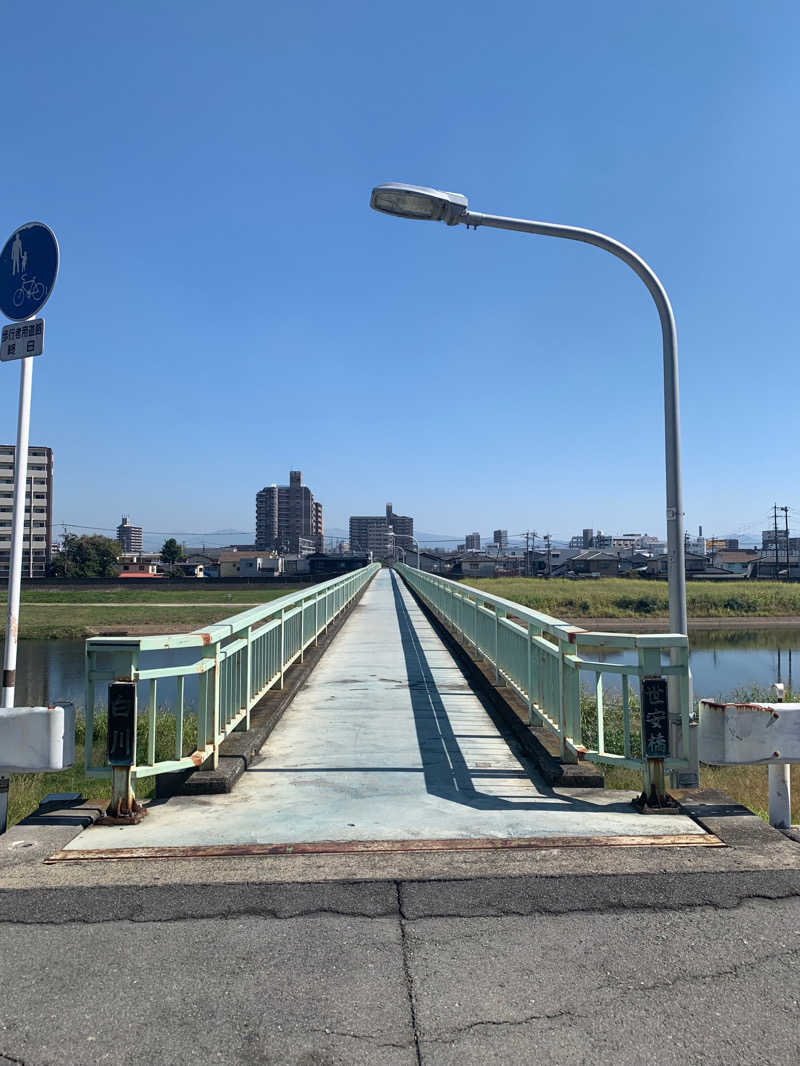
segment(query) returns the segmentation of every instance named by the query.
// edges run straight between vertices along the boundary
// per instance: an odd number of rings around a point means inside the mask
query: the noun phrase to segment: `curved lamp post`
[[[467,198],[460,194],[399,183],[387,183],[373,188],[370,205],[373,209],[403,218],[442,221],[449,225],[483,226],[575,240],[600,247],[625,262],[643,281],[655,302],[661,323],[663,344],[666,481],[666,506],[670,632],[687,634],[687,625],[679,414],[677,350],[676,330],[672,309],[664,287],[647,263],[626,246],[603,234],[583,228],[477,213],[469,210]]]
[[[372,189],[370,205],[374,210],[408,219],[443,221],[448,225],[483,226],[575,240],[602,248],[627,264],[645,284],[657,308],[662,330],[665,432],[666,506],[670,632],[687,635],[687,622],[679,413],[677,343],[674,316],[665,289],[648,264],[625,245],[601,233],[578,227],[477,213],[469,210],[467,198],[461,194],[399,183],[386,183]],[[684,753],[689,760],[689,774],[685,783],[697,784],[697,752],[694,738],[689,739],[689,752]],[[672,752],[676,752],[680,728],[671,715],[670,731]],[[675,678],[669,678],[670,690],[677,696]],[[680,776],[673,772],[673,784],[680,784]],[[689,709],[693,705],[689,680]],[[675,707],[677,701],[673,695],[669,702]]]

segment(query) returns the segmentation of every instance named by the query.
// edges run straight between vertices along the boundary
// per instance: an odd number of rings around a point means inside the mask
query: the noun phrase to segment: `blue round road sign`
[[[0,309],[7,318],[18,322],[35,315],[49,298],[57,275],[59,263],[59,250],[56,238],[51,229],[43,223],[31,222],[20,227],[11,235],[0,254]]]

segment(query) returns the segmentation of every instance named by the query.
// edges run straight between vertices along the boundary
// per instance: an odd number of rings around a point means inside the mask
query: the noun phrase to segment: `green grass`
[[[199,590],[193,594],[198,598],[195,605],[183,606],[194,598],[186,592],[181,600],[175,591],[158,602],[176,601],[176,606],[148,606],[147,600],[133,598],[113,606],[83,606],[74,599],[65,598],[62,602],[48,604],[27,597],[34,596],[43,599],[50,594],[43,590],[25,591],[20,612],[20,639],[83,639],[95,633],[109,630],[117,633],[126,630],[132,632],[143,626],[150,627],[148,631],[172,632],[177,627],[186,630],[211,624],[259,604],[265,604],[283,595],[295,592],[296,588],[250,590],[248,599],[238,599],[240,592],[231,593],[232,599],[228,601],[226,592],[211,593],[207,590]],[[62,591],[65,597],[82,595],[99,596],[101,592],[117,597],[122,594],[114,590],[88,591],[74,588]],[[122,589],[122,593],[143,596],[148,590],[134,590]],[[117,603],[107,598],[93,601],[99,603]],[[210,596],[217,596],[217,601],[211,601]]]
[[[508,599],[557,618],[640,618],[668,616],[668,588],[666,582],[627,578],[608,578],[593,580],[498,578],[494,579],[469,579],[466,583],[488,593]],[[704,582],[688,582],[687,587],[687,608],[690,617],[759,617],[800,615],[800,584],[776,582],[756,582],[716,585]]]
[[[76,722],[76,745],[75,766],[58,773],[36,774],[16,774],[11,776],[9,799],[9,826],[13,825],[32,812],[47,794],[58,792],[81,792],[87,800],[109,802],[111,795],[110,779],[86,777],[83,770],[86,738],[84,717],[79,713]],[[156,761],[167,760],[175,757],[176,729],[175,716],[164,710],[156,715]],[[107,720],[105,710],[95,713],[93,753],[94,765],[104,765],[107,735]],[[193,714],[185,714],[182,754],[187,755],[195,750],[197,739],[197,720]],[[141,757],[146,754],[149,734],[149,721],[143,713],[137,720],[137,749]],[[141,799],[150,797],[154,793],[155,777],[148,777],[136,782],[136,796]]]
[[[131,584],[112,587],[93,588],[89,586],[65,584],[57,587],[41,588],[26,587],[22,591],[21,604],[47,604],[51,603],[78,604],[120,604],[177,603],[182,604],[225,603],[250,605],[268,602],[276,598],[298,591],[301,586],[255,587],[251,586],[233,587],[227,586],[217,587],[188,579],[181,583],[167,582],[156,580],[150,582],[131,579]]]

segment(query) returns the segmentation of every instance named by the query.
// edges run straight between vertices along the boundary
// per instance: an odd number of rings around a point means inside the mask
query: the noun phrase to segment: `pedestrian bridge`
[[[160,638],[94,638],[87,643],[88,677],[87,707],[93,706],[96,686],[121,674],[150,687],[148,762],[136,763],[135,777],[170,772],[216,758],[221,740],[232,728],[246,726],[253,706],[315,642],[336,614],[350,609],[340,629],[231,794],[176,797],[151,805],[148,817],[136,825],[95,827],[76,837],[60,857],[72,859],[190,849],[196,854],[274,851],[503,847],[575,844],[719,843],[681,813],[644,816],[631,805],[632,793],[548,787],[517,739],[518,733],[469,680],[430,618],[435,612],[465,644],[488,661],[498,680],[526,701],[532,723],[545,724],[558,737],[565,760],[580,758],[648,770],[638,751],[636,681],[655,672],[679,677],[679,692],[688,678],[686,637],[606,635],[605,639],[471,588],[403,566],[390,570],[375,565],[236,616],[202,633]],[[176,758],[155,762],[157,686],[171,671],[178,677]],[[198,749],[183,755],[183,719],[198,715]],[[175,666],[147,666],[148,655],[167,647],[185,662]],[[186,679],[199,678],[195,710],[184,697]],[[604,700],[603,677],[609,675],[620,683]],[[589,691],[580,679],[587,674],[593,679]],[[89,767],[93,773],[109,773],[109,767]]]

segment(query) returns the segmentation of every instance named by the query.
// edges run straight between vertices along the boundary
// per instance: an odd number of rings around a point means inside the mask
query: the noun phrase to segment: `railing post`
[[[301,600],[300,608],[301,626],[300,655],[300,663],[304,662],[305,631],[305,601]]]
[[[252,693],[252,626],[248,626],[247,633],[246,663],[245,678],[245,698],[246,720],[246,729],[250,729],[250,716]]]
[[[576,692],[570,674],[570,669],[566,661],[566,656],[574,653],[575,647],[568,640],[559,636],[558,645],[559,649],[557,678],[559,691],[558,698],[559,729],[560,735],[560,757],[562,762],[577,763],[578,759],[568,748],[567,739],[569,735],[576,746],[582,744],[580,697],[580,689]]]
[[[285,659],[285,609],[282,607],[280,618],[280,688],[284,689]]]
[[[319,604],[319,592],[315,592],[315,599],[314,603],[315,607],[315,636],[314,640],[315,646],[318,646],[319,626],[318,612]]]
[[[85,646],[85,706],[84,710],[85,724],[85,747],[84,756],[85,770],[87,774],[93,763],[94,710],[95,690],[95,684],[92,675],[96,661],[94,651],[87,642]]]
[[[213,749],[211,759],[211,768],[217,770],[219,763],[219,728],[220,706],[220,667],[219,644],[215,642],[214,647],[215,664],[213,668],[213,683],[212,730]]]
[[[533,724],[533,716],[532,703],[533,705],[532,692],[533,683],[532,674],[532,630],[533,628],[532,623],[528,622],[527,627],[527,692],[528,722],[529,726]]]
[[[494,606],[495,622],[495,633],[494,650],[495,672],[495,683],[499,684],[500,677],[499,660],[499,625],[500,619],[506,617],[506,612],[504,609]]]

